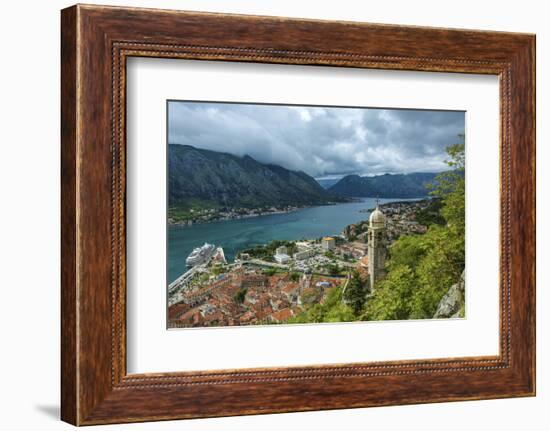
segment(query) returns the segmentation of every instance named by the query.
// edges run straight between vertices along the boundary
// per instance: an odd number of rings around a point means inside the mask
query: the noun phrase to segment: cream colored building
[[[331,237],[323,237],[321,242],[323,250],[329,251],[334,250],[336,246],[336,242],[335,238]]]

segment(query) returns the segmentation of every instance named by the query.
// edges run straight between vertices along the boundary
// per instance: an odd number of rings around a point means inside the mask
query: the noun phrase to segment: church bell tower
[[[369,218],[368,241],[368,264],[370,287],[371,293],[374,289],[375,282],[385,275],[386,243],[386,219],[377,202],[376,208],[371,214]]]

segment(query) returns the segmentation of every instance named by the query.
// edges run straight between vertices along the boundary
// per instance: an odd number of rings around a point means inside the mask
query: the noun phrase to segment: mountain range
[[[333,178],[329,179],[316,179],[317,182],[325,189],[327,189],[336,184],[340,179],[338,178]]]
[[[312,177],[301,171],[293,171],[274,164],[262,163],[249,156],[241,157],[227,153],[196,148],[188,145],[168,145],[168,205],[173,208],[187,208],[198,203],[202,207],[252,208],[319,205],[335,202],[341,202],[353,197],[410,198],[424,197],[428,195],[426,184],[432,182],[437,174],[433,173],[387,174],[375,176],[348,175],[338,180],[334,179],[317,181]]]
[[[375,176],[369,176],[349,175],[344,177],[339,181],[327,189],[328,192],[341,196],[354,197],[406,198],[418,198],[427,196],[429,191],[427,190],[426,185],[434,181],[437,173],[411,173],[409,174],[386,174]]]
[[[212,206],[237,208],[238,207],[248,208],[319,205],[346,200],[325,190],[315,179],[303,172],[289,170],[277,165],[261,163],[249,156],[241,157],[226,153],[196,148],[188,145],[168,145],[168,199],[170,207],[185,207],[192,201]]]

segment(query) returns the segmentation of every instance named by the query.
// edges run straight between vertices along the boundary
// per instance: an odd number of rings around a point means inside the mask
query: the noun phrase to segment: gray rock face
[[[463,309],[465,302],[465,284],[464,280],[465,274],[464,270],[459,281],[459,282],[451,286],[448,291],[441,300],[433,317],[436,318],[450,318],[463,317],[461,310]]]

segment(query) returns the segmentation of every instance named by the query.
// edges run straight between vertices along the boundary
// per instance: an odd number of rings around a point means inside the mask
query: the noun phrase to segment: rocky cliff
[[[465,272],[463,271],[459,281],[450,287],[448,291],[441,300],[433,317],[436,318],[457,318],[465,316]]]

